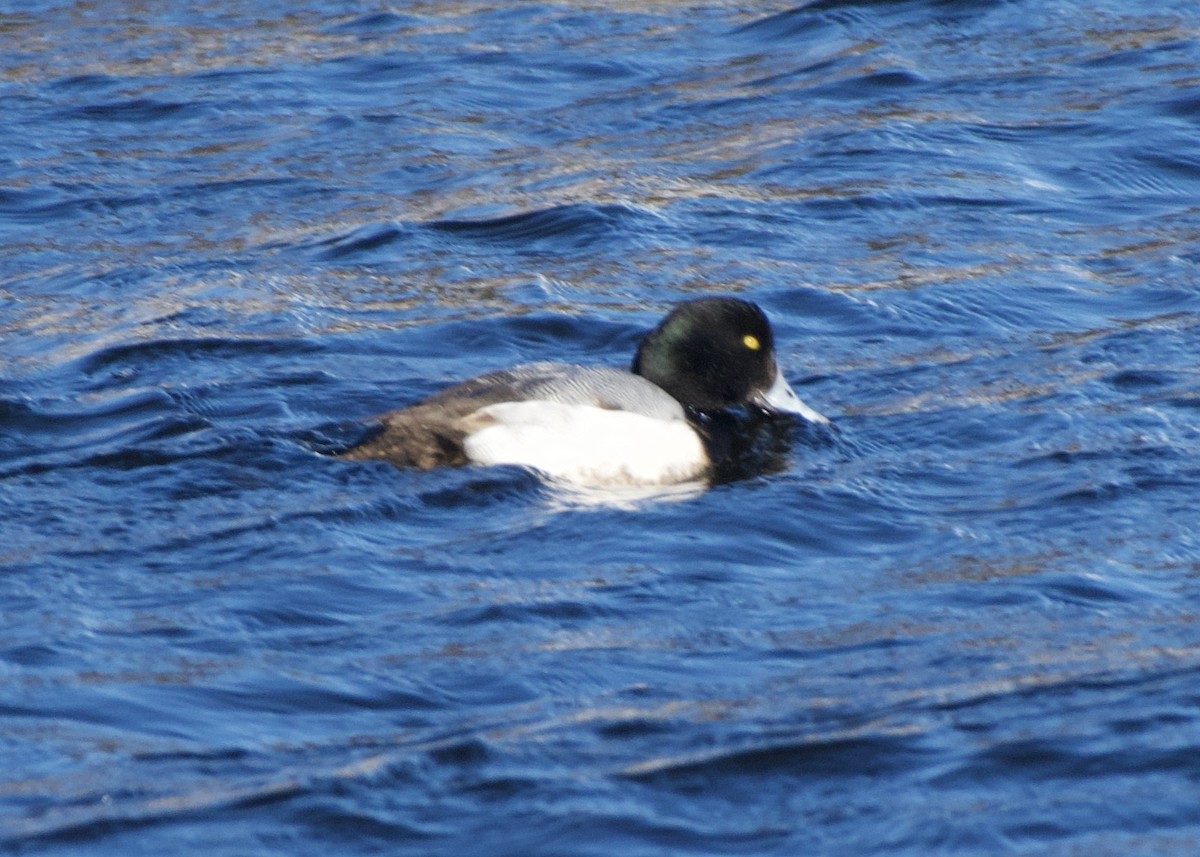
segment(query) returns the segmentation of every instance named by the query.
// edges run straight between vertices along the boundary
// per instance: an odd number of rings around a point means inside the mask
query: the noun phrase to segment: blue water
[[[1200,15],[1193,0],[932,0],[743,4],[217,2],[192,12],[169,5],[16,0],[0,12],[0,849],[20,854],[137,855],[1192,855],[1200,850]],[[362,433],[361,421],[485,370],[546,358],[625,366],[640,336],[675,301],[711,293],[752,298],[773,318],[788,379],[838,430],[791,426],[738,475],[705,491],[656,497],[573,496],[515,468],[415,473],[326,456]]]

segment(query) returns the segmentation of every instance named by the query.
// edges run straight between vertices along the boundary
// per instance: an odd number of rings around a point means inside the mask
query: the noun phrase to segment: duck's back
[[[672,420],[687,419],[682,406],[655,384],[629,372],[612,368],[550,363],[534,363],[484,376],[459,386],[464,387],[477,383],[483,386],[499,386],[513,394],[501,401],[548,401],[568,405],[586,405],[641,414],[655,419]],[[452,394],[456,387],[434,397]]]

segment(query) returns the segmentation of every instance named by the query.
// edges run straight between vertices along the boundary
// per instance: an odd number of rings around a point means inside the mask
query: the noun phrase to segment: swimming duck
[[[533,363],[491,373],[455,385],[419,403],[380,418],[381,432],[341,456],[352,460],[385,459],[397,465],[423,469],[470,464],[530,466],[552,477],[583,485],[662,485],[699,479],[713,467],[705,442],[704,415],[745,406],[771,414],[793,414],[820,425],[830,421],[801,401],[785,379],[776,361],[773,332],[763,311],[753,303],[733,298],[704,298],[679,304],[641,341],[630,371],[556,363]]]

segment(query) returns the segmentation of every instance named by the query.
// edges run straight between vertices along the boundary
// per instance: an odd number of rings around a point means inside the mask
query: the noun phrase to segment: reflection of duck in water
[[[440,466],[513,464],[533,467],[555,478],[588,485],[647,485],[676,483],[714,474],[705,416],[744,406],[771,414],[790,413],[824,425],[830,421],[803,403],[786,382],[776,362],[772,330],[763,312],[753,303],[730,298],[706,298],[680,304],[640,343],[631,371],[551,363],[528,364],[470,379],[408,408],[383,416],[379,433],[341,456],[352,460],[385,459],[397,465],[427,469]]]

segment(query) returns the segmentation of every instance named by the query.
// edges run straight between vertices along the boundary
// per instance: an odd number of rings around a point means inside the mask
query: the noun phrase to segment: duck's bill
[[[804,403],[797,395],[785,379],[781,370],[777,367],[775,378],[771,386],[766,390],[757,394],[752,400],[753,404],[771,413],[785,413],[799,416],[811,422],[829,426],[830,420]]]

